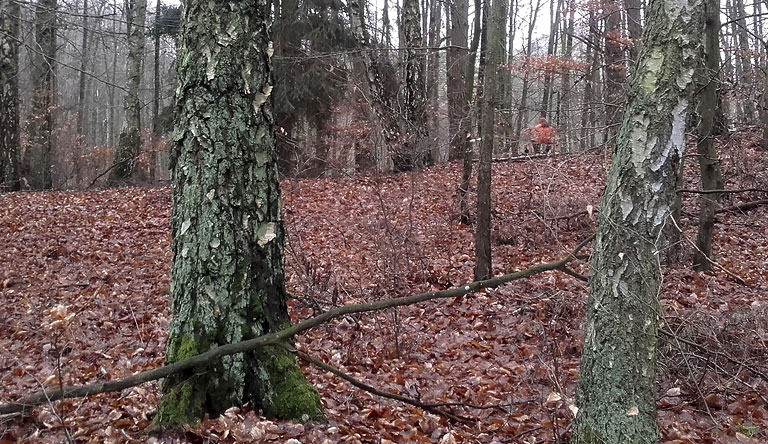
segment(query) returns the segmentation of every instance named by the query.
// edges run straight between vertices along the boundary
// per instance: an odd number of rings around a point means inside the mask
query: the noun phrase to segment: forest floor
[[[442,408],[466,420],[461,423],[365,392],[321,369],[301,364],[323,397],[327,421],[303,424],[268,421],[246,405],[182,431],[150,433],[150,418],[160,396],[156,382],[115,393],[60,401],[1,419],[0,443],[262,442],[289,443],[562,443],[570,434],[587,289],[584,283],[560,272],[547,272],[491,290],[387,311],[344,317],[297,337],[298,347],[370,385],[428,403],[446,403]],[[170,192],[168,187],[0,194],[0,367],[0,404],[41,389],[113,379],[162,365],[169,318]],[[287,229],[286,274],[293,320],[304,319],[335,306],[449,288],[472,280],[474,228],[459,223],[456,187],[461,167],[453,162],[411,174],[292,180],[282,182]],[[684,261],[664,269],[662,304],[665,311],[658,382],[658,406],[662,443],[766,443],[768,434],[768,206],[719,214],[713,243],[718,266],[711,272],[691,272],[688,239],[694,239],[698,196],[685,195],[682,220]],[[609,158],[602,153],[493,164],[493,270],[496,275],[559,258],[593,232]],[[768,160],[741,141],[732,141],[723,148],[726,188],[767,188]],[[741,193],[727,196],[721,207],[767,198],[763,193]],[[697,188],[695,158],[690,158],[687,188]],[[586,262],[574,266],[586,275]]]

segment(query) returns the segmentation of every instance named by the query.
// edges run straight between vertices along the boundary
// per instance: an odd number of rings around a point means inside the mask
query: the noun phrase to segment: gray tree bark
[[[126,64],[126,78],[127,82],[123,105],[124,111],[124,118],[116,149],[114,164],[110,173],[109,182],[114,185],[126,180],[132,175],[136,160],[141,147],[141,105],[140,92],[143,70],[143,61],[146,43],[144,30],[146,21],[147,0],[130,0],[130,5],[128,11],[128,54]]]
[[[474,72],[474,68],[468,65],[469,54],[468,43],[468,0],[455,0],[450,2],[450,39],[451,47],[448,52],[447,89],[450,141],[450,160],[464,159],[462,173],[459,185],[459,204],[462,223],[468,224],[470,219],[468,196],[469,185],[472,169],[472,149],[470,139],[470,125],[468,89],[467,83],[470,69]]]
[[[174,194],[172,224],[173,241],[172,294],[172,317],[165,361],[170,364],[223,345],[246,340],[283,329],[290,324],[286,303],[282,253],[284,236],[281,216],[273,117],[271,103],[272,80],[271,76],[270,3],[264,0],[231,1],[226,8],[215,2],[192,0],[186,2],[178,50],[178,89],[172,152]],[[203,369],[188,371],[166,379],[155,422],[169,427],[198,421],[206,413],[220,414],[228,408],[250,402],[271,417],[296,419],[304,417],[315,418],[323,416],[318,394],[305,378],[292,356],[278,347],[230,356]]]
[[[24,154],[24,174],[31,189],[40,190],[52,188],[51,157],[53,145],[54,114],[56,103],[56,60],[57,0],[39,0],[35,6],[35,42],[37,49],[33,54],[32,80],[33,88],[32,109],[28,119],[27,131],[29,144]]]
[[[431,164],[431,151],[427,145],[427,133],[428,125],[426,111],[426,92],[424,39],[422,34],[420,5],[418,0],[403,0],[403,10],[402,19],[405,48],[404,112],[400,124],[401,144],[394,150],[393,157],[395,171],[407,171],[419,168]]]
[[[0,0],[0,191],[15,191],[20,188],[18,159],[20,146],[19,119],[18,56],[19,44],[18,46],[20,11],[19,4],[13,0]]]
[[[638,63],[632,76],[630,101],[625,112],[600,214],[591,267],[590,290],[577,396],[578,412],[575,419],[572,443],[577,444],[646,444],[658,442],[655,387],[660,308],[658,298],[660,288],[659,237],[668,217],[676,192],[677,168],[685,146],[686,123],[692,94],[696,84],[694,73],[699,64],[703,24],[703,0],[652,0]]]
[[[494,134],[495,130],[494,125],[496,112],[501,101],[498,85],[499,85],[501,65],[504,56],[507,7],[506,0],[494,0],[487,21],[487,50],[485,55],[484,82],[482,101],[482,116],[480,158],[478,169],[477,212],[477,221],[475,241],[475,266],[474,275],[476,280],[489,279],[492,275],[491,242],[491,163],[495,139]]]
[[[719,0],[705,0],[705,10],[706,18],[704,58],[703,68],[700,74],[701,91],[698,98],[697,112],[700,119],[698,131],[697,151],[699,163],[701,180],[701,190],[724,189],[720,168],[720,164],[715,145],[718,127],[715,121],[718,101],[720,57],[719,37],[720,25],[720,9]],[[719,194],[701,194],[700,199],[700,211],[697,235],[696,248],[693,258],[693,266],[696,271],[705,271],[711,269],[712,243],[716,206]]]

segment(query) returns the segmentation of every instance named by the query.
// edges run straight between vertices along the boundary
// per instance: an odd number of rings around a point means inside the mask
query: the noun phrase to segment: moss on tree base
[[[295,360],[294,356],[280,349],[271,348],[262,350],[258,355],[261,364],[266,371],[268,380],[266,382],[270,387],[261,402],[266,416],[281,419],[307,420],[323,418],[322,405],[318,394],[314,387],[308,382]]]
[[[158,407],[157,414],[153,421],[155,425],[165,428],[179,428],[189,424],[194,424],[203,419],[205,395],[203,391],[196,390],[192,382],[184,382],[173,386],[169,392],[164,395]]]

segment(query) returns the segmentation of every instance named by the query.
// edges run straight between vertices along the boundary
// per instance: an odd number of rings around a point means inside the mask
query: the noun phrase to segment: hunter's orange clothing
[[[544,125],[540,123],[535,126],[531,131],[532,139],[533,143],[542,144],[553,144],[556,134],[555,128],[549,125]]]

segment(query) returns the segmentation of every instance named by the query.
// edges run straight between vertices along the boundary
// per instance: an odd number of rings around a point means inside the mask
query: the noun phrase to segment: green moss
[[[592,427],[588,425],[583,425],[582,427],[578,428],[576,433],[574,434],[573,441],[574,444],[605,444],[605,438],[600,434],[596,433]],[[581,433],[579,433],[579,429],[581,429]]]
[[[167,350],[166,363],[173,363],[199,354],[200,353],[197,341],[190,335],[185,335],[178,337],[174,337],[170,339],[170,343]]]
[[[153,421],[155,425],[166,428],[179,428],[188,424],[194,424],[202,419],[204,412],[203,406],[205,398],[203,390],[195,390],[194,385],[190,382],[182,382],[174,385],[163,397],[158,407],[157,414]]]
[[[177,428],[187,424],[193,424],[197,422],[203,417],[205,397],[205,391],[193,386],[194,380],[189,380],[187,375],[173,375],[164,382],[164,395],[158,407],[157,415],[154,419],[154,423],[159,426],[169,428]],[[198,342],[190,335],[185,334],[171,338],[167,349],[166,364],[176,362],[199,354]]]
[[[270,399],[263,399],[263,408],[266,415],[274,418],[299,420],[318,419],[323,417],[322,405],[318,394],[314,387],[308,382],[293,356],[281,350],[271,349],[265,349],[258,355],[266,369],[272,390]]]

